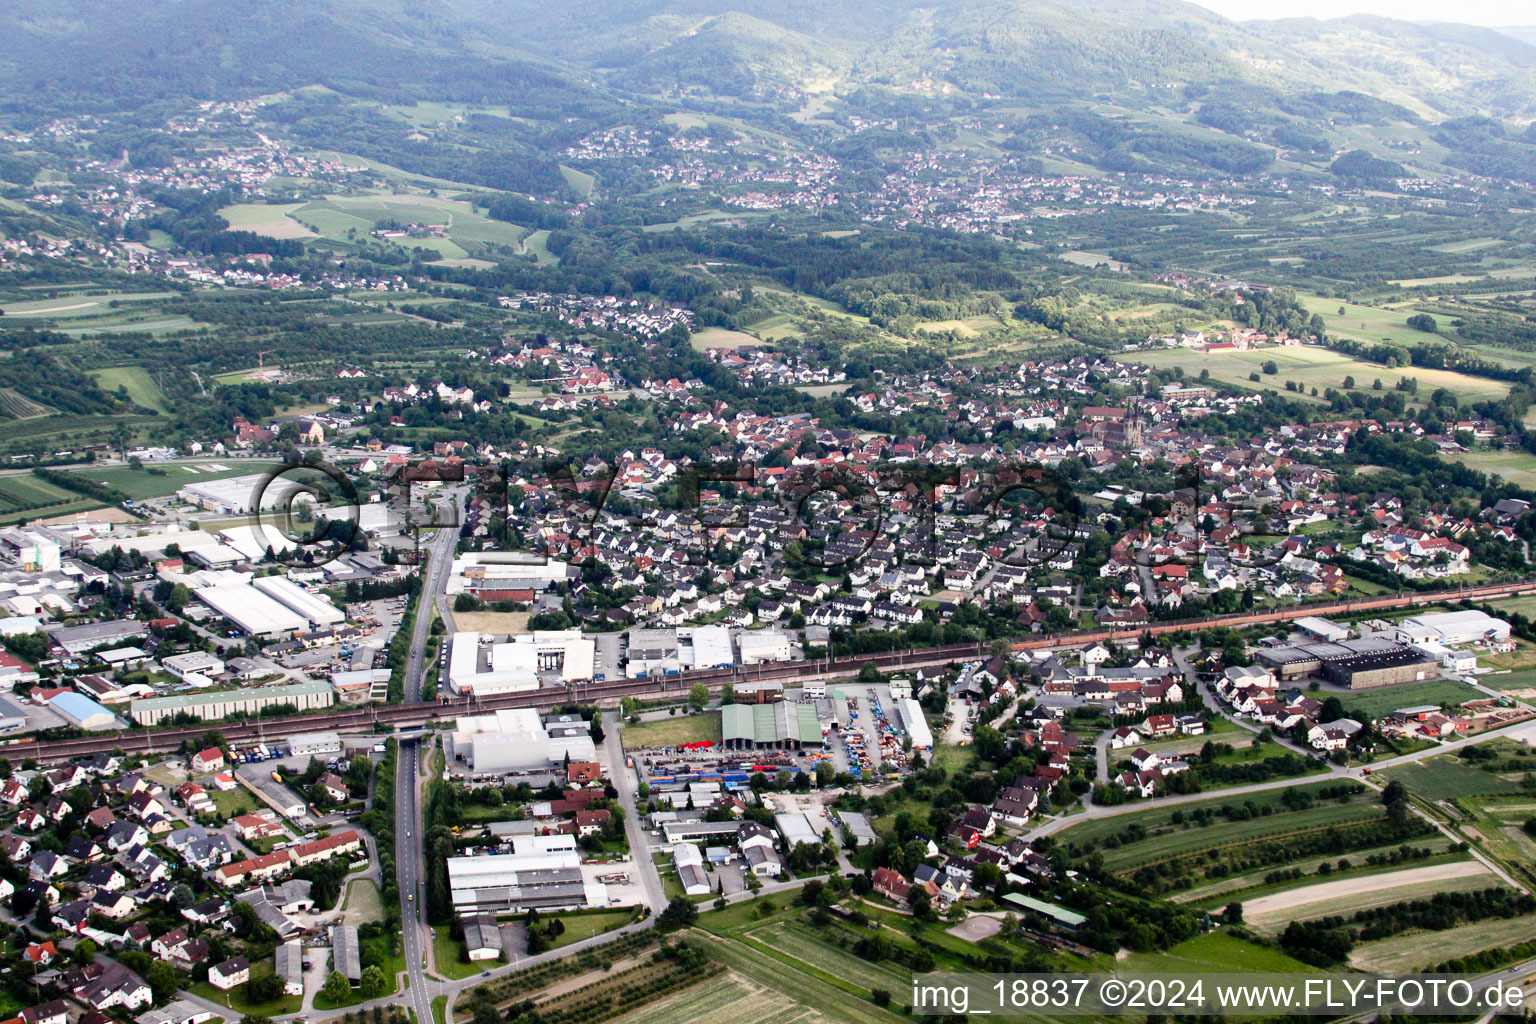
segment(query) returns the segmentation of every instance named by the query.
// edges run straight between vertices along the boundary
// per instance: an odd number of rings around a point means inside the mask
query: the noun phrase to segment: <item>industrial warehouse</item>
[[[608,906],[609,898],[605,884],[585,881],[575,837],[566,835],[515,837],[511,854],[453,857],[447,860],[450,894],[455,911],[462,915],[512,913],[530,910],[569,910]]]
[[[1494,641],[1507,641],[1511,634],[1510,623],[1477,610],[1459,610],[1450,612],[1425,614],[1405,619],[1397,626],[1397,640],[1408,644],[1430,641],[1449,646]]]
[[[541,718],[534,709],[509,709],[457,720],[449,747],[454,758],[465,763],[476,773],[546,772],[567,762],[591,762],[597,760],[588,722],[578,716],[566,715]]]
[[[294,684],[228,690],[210,693],[177,695],[133,700],[129,707],[130,716],[137,725],[156,725],[178,713],[204,720],[216,720],[239,714],[256,715],[266,708],[292,704],[299,712],[330,707],[334,701],[334,692],[330,684],[321,681]]]
[[[450,646],[447,688],[454,694],[480,697],[539,689],[543,674],[551,684],[590,681],[593,676],[595,645],[592,639],[583,637],[579,630],[543,631],[511,637],[506,643],[488,644],[490,637],[476,632],[454,633]]]
[[[824,739],[816,708],[810,704],[780,702],[755,705],[732,704],[722,707],[722,746],[727,749],[741,750],[760,749],[797,749],[823,746]]]
[[[1260,650],[1257,656],[1260,663],[1274,672],[1281,680],[1294,680],[1313,675],[1351,689],[1361,689],[1436,678],[1439,673],[1438,664],[1399,642],[1381,637],[1369,637],[1363,639],[1279,646]]]

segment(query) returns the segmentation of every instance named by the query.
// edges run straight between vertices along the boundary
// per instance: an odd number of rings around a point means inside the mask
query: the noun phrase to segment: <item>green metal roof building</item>
[[[1003,898],[1005,902],[1011,903],[1023,909],[1048,919],[1065,930],[1075,931],[1087,921],[1086,917],[1077,913],[1044,901],[1018,893],[1008,893]]]
[[[813,705],[781,702],[755,705],[732,704],[722,707],[722,745],[729,749],[795,749],[821,746],[823,741],[820,723]]]

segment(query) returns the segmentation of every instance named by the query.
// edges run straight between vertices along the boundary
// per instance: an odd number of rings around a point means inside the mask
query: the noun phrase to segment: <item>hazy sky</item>
[[[1440,0],[1194,0],[1199,4],[1235,20],[1300,16],[1331,18],[1356,13],[1366,13],[1408,20],[1452,21],[1489,26],[1536,24],[1536,11],[1510,0],[1458,0],[1453,5]]]

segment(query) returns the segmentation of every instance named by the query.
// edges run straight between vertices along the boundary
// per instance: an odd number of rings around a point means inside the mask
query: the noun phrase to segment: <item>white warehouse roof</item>
[[[914,748],[929,749],[933,748],[933,737],[919,704],[915,699],[907,698],[898,702],[903,726],[911,738]]]
[[[211,587],[197,592],[196,597],[247,633],[260,634],[303,631],[307,624],[306,620],[288,608],[251,586]]]
[[[311,593],[285,577],[277,576],[256,577],[253,583],[254,587],[308,621],[310,625],[317,628],[345,622],[345,613],[320,596]]]

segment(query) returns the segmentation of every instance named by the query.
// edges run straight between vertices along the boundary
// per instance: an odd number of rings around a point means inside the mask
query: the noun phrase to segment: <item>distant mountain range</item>
[[[1014,97],[1033,107],[1100,98],[1128,106],[1157,105],[1185,90],[1224,86],[1251,105],[1264,106],[1274,97],[1351,89],[1432,120],[1477,113],[1509,118],[1536,115],[1536,28],[1489,29],[1368,17],[1236,23],[1177,0],[446,0],[14,0],[0,11],[0,102],[26,107],[62,94],[109,104],[148,102],[171,93],[211,98],[238,89],[273,90],[319,82],[356,94],[507,101],[523,90],[563,90],[576,103],[590,85],[652,94],[698,90],[719,96],[771,98],[805,92],[867,88],[901,93]]]

